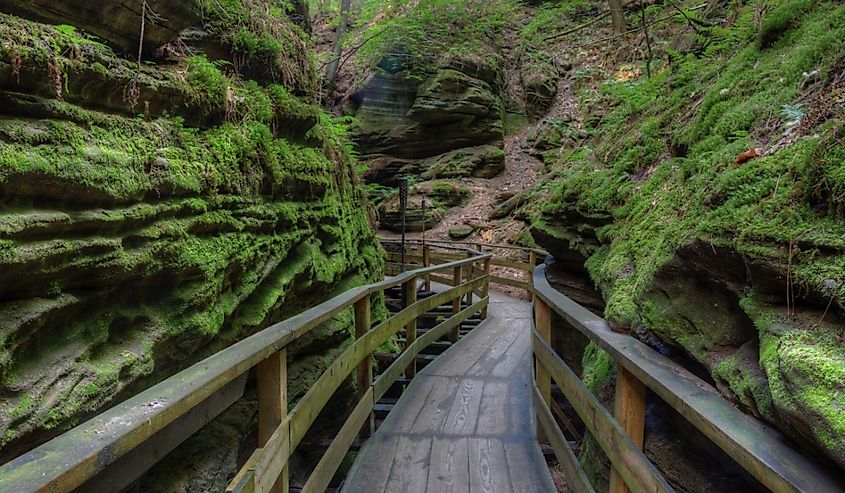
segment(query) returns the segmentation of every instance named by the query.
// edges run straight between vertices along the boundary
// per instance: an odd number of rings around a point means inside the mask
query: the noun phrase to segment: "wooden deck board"
[[[418,491],[437,492],[551,492],[555,490],[536,440],[536,426],[531,403],[530,304],[492,292],[488,319],[419,373],[373,437],[364,445],[344,484],[343,492],[387,491],[392,492]]]
[[[469,482],[468,440],[464,438],[435,438],[433,441],[427,488],[427,491],[439,493],[464,493],[466,486]]]

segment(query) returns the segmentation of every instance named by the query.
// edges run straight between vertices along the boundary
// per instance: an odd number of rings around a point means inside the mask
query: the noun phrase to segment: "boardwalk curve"
[[[364,446],[346,480],[343,492],[554,492],[555,488],[536,440],[536,421],[532,402],[531,329],[531,304],[492,291],[488,319],[453,346],[418,374],[375,434]]]

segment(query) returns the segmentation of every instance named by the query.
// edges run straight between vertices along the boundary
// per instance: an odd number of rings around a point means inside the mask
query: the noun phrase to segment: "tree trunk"
[[[615,34],[620,34],[626,32],[626,24],[623,9],[622,0],[608,0],[612,19],[613,30]]]
[[[328,66],[326,79],[327,95],[330,96],[335,84],[337,76],[339,64],[342,53],[343,43],[347,29],[351,0],[341,0],[340,21],[337,30],[337,34],[332,53],[332,58]]]

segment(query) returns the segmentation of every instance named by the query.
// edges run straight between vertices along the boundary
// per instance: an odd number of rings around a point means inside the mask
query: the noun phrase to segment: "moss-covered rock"
[[[486,145],[484,146],[458,149],[424,161],[420,164],[421,168],[426,170],[420,175],[425,179],[477,177],[482,178],[492,178],[505,170],[505,154],[503,150],[494,146]]]
[[[427,192],[429,196],[434,198],[444,205],[452,207],[461,205],[469,199],[472,193],[468,188],[445,181],[435,181],[430,183],[430,190]],[[422,188],[421,184],[418,188]]]
[[[521,74],[522,82],[525,92],[526,112],[530,121],[536,122],[545,116],[553,104],[557,95],[560,76],[559,70],[553,61],[544,53],[535,53],[522,68]]]
[[[442,221],[445,216],[446,207],[436,199],[425,200],[425,205],[423,205],[424,196],[419,193],[413,192],[409,194],[405,215],[404,227],[406,232],[419,232],[433,228]],[[396,232],[401,232],[403,227],[402,215],[398,192],[381,203],[378,208],[378,219],[381,227]]]
[[[672,353],[748,413],[773,424],[799,443],[842,466],[841,387],[843,313],[845,309],[845,228],[842,221],[842,138],[841,83],[845,9],[839,2],[774,1],[758,32],[753,8],[741,7],[708,49],[709,57],[676,59],[649,79],[613,80],[583,90],[584,121],[596,126],[590,139],[571,149],[565,141],[547,163],[552,178],[527,196],[535,198],[533,228],[539,245],[566,259],[576,250],[606,302],[605,315],[617,329],[633,333]],[[752,148],[760,150],[758,158],[745,162],[736,158]],[[735,40],[760,38],[760,44],[744,44]]]
[[[127,2],[111,2],[99,0],[75,0],[56,2],[45,0],[3,0],[0,4],[0,11],[49,23],[75,27],[96,35],[123,52],[137,54],[140,47],[144,53],[148,53],[175,39],[183,29],[193,26],[201,19],[201,3],[196,0],[175,2],[164,0],[147,0],[146,4],[134,5]],[[143,32],[141,28],[142,10],[144,5],[147,9]],[[142,38],[144,43],[138,47]]]
[[[429,165],[418,161],[439,156],[448,156],[465,148],[493,147],[501,149],[503,145],[503,121],[502,70],[498,63],[467,55],[453,55],[446,58],[428,70],[422,80],[413,75],[400,64],[388,64],[390,70],[382,69],[367,80],[351,99],[347,108],[356,117],[355,140],[362,155],[375,163],[367,179],[388,185],[399,169],[415,174],[425,172]]]
[[[463,240],[469,237],[475,232],[475,228],[471,227],[453,227],[448,230],[448,235],[451,239],[456,240]]]
[[[236,77],[222,64],[199,55],[163,65],[130,63],[72,26],[49,26],[3,14],[0,26],[0,277],[0,418],[0,461],[14,457],[122,399],[239,340],[349,288],[381,278],[383,258],[374,234],[344,126],[311,103],[315,94],[295,95],[307,86]],[[291,347],[291,400],[301,395],[337,352],[349,343],[350,314],[314,331]],[[282,24],[291,22],[283,12],[274,12],[271,2],[264,2],[260,15]],[[281,49],[278,54],[310,67],[305,51]],[[223,429],[227,448],[242,439]],[[230,450],[224,453],[228,469],[236,462]],[[246,3],[214,2],[222,9]],[[226,470],[212,483],[225,484]]]

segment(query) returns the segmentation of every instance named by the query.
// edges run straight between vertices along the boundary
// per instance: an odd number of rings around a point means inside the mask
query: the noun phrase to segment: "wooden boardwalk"
[[[419,373],[376,433],[363,447],[344,484],[343,492],[361,492],[555,492],[554,487],[536,439],[536,425],[532,401],[531,350],[530,345],[531,307],[529,303],[492,292],[488,319]]]

